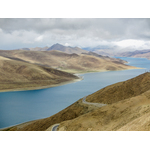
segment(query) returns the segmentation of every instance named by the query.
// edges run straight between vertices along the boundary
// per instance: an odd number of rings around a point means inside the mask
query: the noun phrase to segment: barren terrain
[[[29,63],[22,61],[7,58],[0,56],[0,91],[15,90],[41,88],[53,86],[57,85],[61,83],[67,82],[79,79],[78,77],[71,74],[54,69],[53,68],[45,67]]]
[[[16,60],[20,60],[31,63],[35,64],[39,64],[43,66],[51,67],[56,69],[72,73],[82,73],[91,72],[110,71],[120,70],[131,69],[137,69],[137,67],[129,66],[123,63],[125,63],[126,62],[119,59],[117,59],[108,57],[99,55],[99,56],[94,55],[90,54],[74,54],[76,53],[70,54],[55,50],[47,51],[34,51],[20,50],[2,51],[1,49],[0,54],[0,56],[2,56]]]
[[[132,51],[121,53],[116,54],[117,56],[124,57],[132,57],[141,58],[145,58],[150,59],[150,50],[149,49],[147,50],[137,50],[132,52]]]

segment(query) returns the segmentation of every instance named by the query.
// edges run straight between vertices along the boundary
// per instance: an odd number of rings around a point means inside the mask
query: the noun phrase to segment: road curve
[[[57,124],[53,125],[51,132],[52,131],[57,131],[57,129],[59,125],[60,124]]]
[[[95,105],[93,106],[101,107],[106,106],[106,104],[98,103],[96,103],[86,102],[86,97],[88,96],[85,96],[84,98],[83,96],[82,103],[90,105]],[[57,129],[59,125],[60,124],[55,124],[54,126],[53,124],[52,131],[57,131]]]
[[[85,96],[82,101],[82,103],[90,105],[93,105],[99,107],[105,106],[107,104],[97,103],[86,102],[86,97],[88,96]]]

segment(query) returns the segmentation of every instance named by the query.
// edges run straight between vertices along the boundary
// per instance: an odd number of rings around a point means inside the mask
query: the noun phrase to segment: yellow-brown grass
[[[138,96],[120,101],[103,107],[97,109],[93,111],[78,117],[77,118],[60,123],[59,130],[76,131],[86,131],[90,130],[95,131],[106,131],[125,130],[150,130],[150,119],[146,118],[150,112],[150,99],[146,97],[150,95],[150,90]]]
[[[21,61],[9,59],[8,58],[0,57],[0,90],[21,89],[28,88],[40,87],[43,86],[48,86],[53,85],[72,80],[77,79],[77,77],[71,74],[54,69],[47,67],[36,65]]]
[[[87,95],[86,101],[91,102],[100,103],[111,104],[115,102],[136,96],[141,94],[150,89],[150,73],[146,73],[141,75],[140,75],[136,77],[123,82],[120,82],[106,87],[88,96]]]

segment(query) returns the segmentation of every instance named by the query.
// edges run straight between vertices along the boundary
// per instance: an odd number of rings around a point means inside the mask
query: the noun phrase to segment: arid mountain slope
[[[107,131],[126,130],[133,130],[131,131],[138,130],[150,130],[150,120],[146,117],[150,112],[150,98],[149,100],[150,95],[150,91],[148,91],[138,96],[123,100],[94,110],[90,112],[80,116],[74,119],[66,121],[60,123],[59,128],[58,130],[73,131]],[[140,121],[144,120],[144,122]],[[140,124],[138,123],[141,122]],[[133,124],[136,123],[138,124]]]
[[[0,57],[1,56],[7,57],[13,59],[17,59],[25,61],[32,63],[39,64],[61,70],[73,73],[82,73],[87,72],[104,71],[115,70],[134,69],[138,69],[135,67],[129,66],[124,64],[124,61],[122,61],[119,59],[112,58],[104,56],[96,56],[84,54],[80,54],[80,55],[73,53],[74,54],[69,54],[62,52],[54,50],[48,51],[28,51],[22,50],[6,51],[2,51],[1,49],[0,53]]]
[[[79,116],[89,112],[97,108],[96,106],[88,106],[82,103],[82,99],[80,99],[80,100],[71,105],[63,110],[54,115],[50,117],[38,120],[37,120],[22,124],[9,128],[7,128],[4,130],[17,131],[15,130],[20,131],[44,131],[51,126],[56,123],[59,123],[66,120],[70,120],[75,118]]]
[[[0,90],[4,90],[17,89],[22,88],[20,89],[27,88],[31,88],[45,86],[49,86],[67,81],[71,81],[72,80],[77,79],[77,77],[71,74],[57,70],[47,67],[45,67],[28,63],[23,61],[14,60],[9,58],[7,58],[0,56]]]
[[[133,130],[140,131],[150,131],[150,112],[149,112],[145,114],[140,117],[137,117],[139,118],[132,120],[134,121],[131,121],[119,129],[117,130],[120,131],[135,131]],[[150,111],[148,109],[144,111]],[[148,108],[150,106],[148,105],[147,105]],[[139,108],[141,108],[140,105]],[[145,107],[146,109],[146,105]]]
[[[149,117],[150,111],[150,88],[149,83],[150,73],[145,73],[141,75],[129,80],[112,85],[111,88],[109,86],[101,90],[107,90],[103,93],[93,93],[93,98],[99,94],[101,96],[106,92],[109,96],[101,102],[100,97],[98,102],[109,103],[109,99],[113,97],[119,96],[119,91],[121,94],[124,87],[126,92],[124,92],[125,97],[117,99],[118,100],[113,101],[109,104],[100,108],[95,106],[84,104],[82,102],[82,98],[70,106],[54,115],[50,117],[43,119],[38,120],[20,125],[5,129],[6,130],[21,130],[23,131],[46,130],[52,127],[53,124],[60,123],[58,130],[63,131],[84,131],[82,130],[89,131],[87,130],[96,131],[100,131],[133,130],[150,130],[150,121]],[[117,90],[116,86],[121,86]],[[134,92],[129,92],[132,88]],[[126,88],[125,87],[129,87],[129,90]],[[110,91],[107,89],[113,89]]]
[[[120,82],[106,87],[88,96],[87,95],[86,101],[91,102],[100,103],[111,104],[115,102],[136,96],[141,94],[145,92],[150,89],[150,73],[147,73],[140,75],[136,77],[123,82]]]
[[[131,52],[126,52],[118,54],[120,53],[118,53],[117,56],[124,57],[134,57],[145,58],[150,59],[150,50],[138,50]]]
[[[110,56],[105,56],[98,54],[94,52],[91,52],[91,51],[87,53],[82,53],[82,54],[95,56],[103,59],[107,60],[111,61],[110,60],[114,62],[117,62],[120,63],[118,62],[123,63],[127,63],[127,61],[119,59],[120,58],[115,59],[117,58],[108,57]]]
[[[99,99],[98,97],[97,102],[99,102],[103,103],[104,102],[109,104],[107,105],[96,109],[90,112],[80,116],[74,119],[66,121],[60,123],[59,130],[65,130],[74,131],[81,130],[79,131],[88,130],[96,130],[94,131],[103,130],[105,131],[110,130],[150,130],[150,120],[148,116],[150,113],[150,88],[149,83],[150,77],[150,73],[146,73],[139,76],[119,84],[120,88],[116,88],[115,86],[118,86],[118,83],[114,85],[110,86],[103,89],[102,90],[107,90],[103,93],[98,93],[94,93],[92,97],[96,96],[99,94]],[[108,100],[113,98],[112,97],[118,97],[120,98],[116,100],[112,101]],[[106,95],[105,93],[106,92],[109,96],[107,98],[103,99],[103,94]],[[123,88],[124,89],[124,93],[122,95],[122,93]],[[108,90],[106,88],[111,89],[113,90]],[[119,92],[121,94],[119,97]],[[101,99],[102,96],[102,101]]]

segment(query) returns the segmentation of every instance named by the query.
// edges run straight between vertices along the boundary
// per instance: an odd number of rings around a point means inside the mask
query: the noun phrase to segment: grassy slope
[[[23,126],[16,126],[8,130],[44,130],[45,130],[51,126],[56,123],[60,123],[59,130],[150,130],[150,121],[148,116],[150,113],[150,92],[149,81],[150,73],[146,73],[124,82],[113,84],[115,85],[109,86],[101,90],[107,90],[105,91],[109,96],[103,101],[98,101],[96,102],[109,103],[108,105],[100,108],[88,105],[81,103],[82,99],[81,99],[65,109],[58,113],[50,117],[32,122],[29,124]],[[120,88],[119,89],[121,92],[123,89],[127,92],[124,93],[126,96],[110,102],[109,99],[112,97],[117,97],[119,90],[116,87],[119,84]],[[101,96],[105,93],[97,93],[97,92],[92,94],[94,98],[94,94]],[[135,92],[127,93],[132,89],[133,89],[136,88]],[[108,90],[112,88],[113,92]],[[129,86],[129,90],[125,87]]]
[[[115,102],[136,96],[141,94],[150,89],[150,73],[146,73],[141,75],[123,82],[120,82],[106,87],[88,96],[87,97],[86,101],[90,102],[101,103],[111,104]]]
[[[95,101],[94,102],[108,103],[108,105],[101,108],[99,108],[90,112],[80,116],[74,119],[62,122],[59,127],[59,130],[106,130],[150,130],[150,120],[148,116],[150,113],[150,90],[149,81],[150,73],[146,73],[137,77],[121,83],[118,83],[111,86],[106,87],[105,89],[99,90],[101,91],[103,90],[103,92],[97,92],[93,94],[92,95],[93,99],[96,95]],[[119,84],[120,87],[116,88]],[[105,95],[106,93],[106,98],[103,94]]]
[[[71,74],[53,69],[51,68],[41,66],[32,64],[26,62],[15,60],[10,59],[2,57],[0,57],[0,90],[18,89],[21,88],[21,89],[28,88],[32,88],[44,86],[48,86],[61,83],[66,81],[70,81],[76,79],[77,79],[77,77]]]
[[[108,105],[101,108],[99,108],[93,111],[83,115],[71,120],[62,122],[59,127],[59,130],[67,130],[76,131],[81,130],[81,131],[85,130],[104,131],[126,130],[136,130],[150,130],[150,121],[149,119],[145,120],[145,115],[146,115],[150,114],[150,99],[145,96],[150,96],[150,91],[145,92],[141,95],[127,99]],[[139,120],[144,120],[143,124],[138,124]]]

